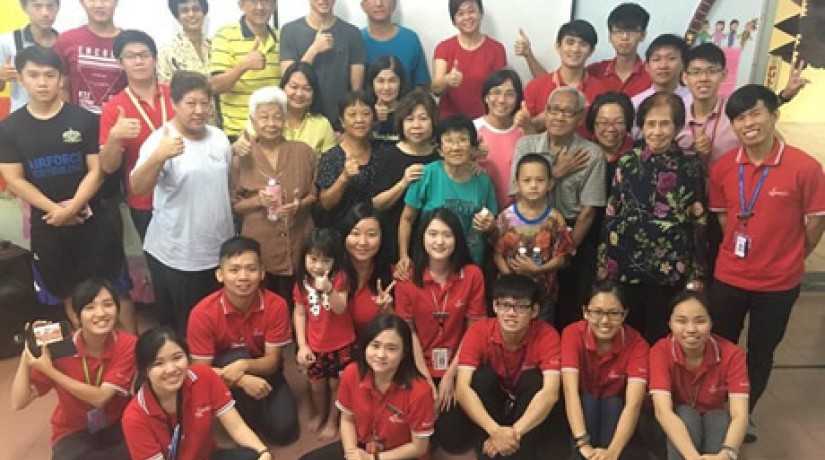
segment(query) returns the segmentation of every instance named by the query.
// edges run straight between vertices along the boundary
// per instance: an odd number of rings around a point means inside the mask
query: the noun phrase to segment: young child
[[[548,194],[551,188],[551,166],[547,159],[540,154],[530,153],[522,157],[517,164],[515,180],[517,189],[516,202],[500,213],[497,220],[499,235],[495,248],[494,260],[499,271],[503,274],[521,274],[530,276],[539,284],[542,302],[541,309],[541,318],[552,322],[553,309],[557,294],[556,273],[565,265],[567,256],[573,252],[573,243],[564,218],[558,210],[554,209],[548,198]]]
[[[316,412],[310,420],[311,430],[318,432],[318,440],[329,441],[336,437],[340,413],[335,406],[335,395],[337,391],[339,375],[351,360],[350,349],[356,338],[351,316],[347,310],[348,281],[342,268],[343,254],[340,236],[334,230],[321,228],[315,230],[308,236],[303,245],[294,290],[295,308],[293,313],[296,338],[298,344],[297,363],[305,370],[310,382],[310,400]]]

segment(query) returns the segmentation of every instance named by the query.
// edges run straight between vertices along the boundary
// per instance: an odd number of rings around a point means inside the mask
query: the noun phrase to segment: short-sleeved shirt
[[[251,301],[247,312],[242,312],[233,306],[224,289],[220,289],[201,300],[191,311],[187,328],[187,337],[192,357],[198,359],[211,360],[234,349],[247,349],[252,358],[258,358],[264,355],[266,348],[281,348],[292,342],[291,319],[287,305],[284,299],[268,290],[260,290]]]
[[[258,49],[265,56],[265,68],[260,70],[249,70],[244,72],[231,89],[219,95],[221,113],[223,120],[223,129],[228,136],[238,136],[247,122],[249,114],[248,105],[249,97],[255,90],[267,86],[277,86],[280,81],[280,43],[277,38],[276,32],[268,28],[266,41],[260,44]],[[248,26],[243,16],[238,22],[222,27],[213,38],[211,46],[211,61],[209,65],[210,74],[214,75],[227,72],[239,64],[252,49],[255,43],[259,40]]]
[[[207,125],[204,137],[198,140],[183,138],[184,150],[179,156],[166,160],[161,170],[153,194],[153,215],[144,240],[144,250],[168,267],[183,271],[200,271],[217,267],[219,246],[234,234],[228,182],[232,152],[227,136],[217,128]],[[164,128],[160,128],[148,137],[141,148],[135,169],[139,168],[155,153],[164,133]],[[167,123],[170,135],[178,135],[172,123]]]
[[[362,38],[366,47],[367,61],[368,65],[372,64],[379,57],[386,55],[394,55],[402,62],[406,75],[406,80],[410,86],[421,86],[430,84],[430,74],[427,63],[426,55],[418,35],[412,29],[397,25],[396,35],[387,40],[379,40],[372,37],[369,33],[368,28],[361,29]]]
[[[377,436],[385,452],[411,442],[412,438],[428,438],[433,434],[435,417],[433,396],[431,388],[423,378],[417,377],[412,379],[409,386],[403,386],[393,381],[385,393],[381,393],[374,387],[372,374],[369,370],[363,379],[359,376],[357,363],[351,363],[344,371],[341,377],[337,394],[336,405],[342,412],[352,416],[355,423],[357,442],[362,445],[372,443]]]
[[[372,276],[371,272],[366,275],[367,282],[356,288],[354,293],[349,297],[347,308],[351,315],[358,338],[362,336],[368,324],[377,316],[382,312],[375,300],[376,294],[374,290],[377,286],[371,286],[369,280]],[[387,286],[392,280],[384,280],[383,286]]]
[[[524,90],[524,100],[530,113],[534,117],[540,115],[545,111],[549,97],[559,87],[569,86],[564,80],[559,70],[555,71],[533,79],[526,86]],[[609,90],[601,80],[583,71],[583,77],[580,83],[576,88],[584,94],[588,107],[597,96]],[[585,125],[581,124],[577,129],[577,133],[585,138],[591,136]]]
[[[412,324],[421,343],[426,364],[432,377],[441,377],[447,369],[436,369],[433,362],[433,349],[447,349],[447,363],[452,363],[465,332],[468,319],[475,320],[485,317],[486,311],[484,292],[484,277],[478,266],[469,263],[459,271],[450,273],[443,287],[433,279],[429,270],[425,269],[423,275],[423,286],[419,287],[412,281],[397,281],[395,288],[395,313]]]
[[[825,175],[819,162],[801,150],[776,139],[772,152],[760,166],[755,166],[741,148],[732,150],[719,158],[711,167],[709,201],[710,211],[727,213],[727,223],[717,259],[714,275],[719,281],[750,291],[771,292],[789,290],[800,284],[804,271],[805,249],[805,215],[825,215]],[[755,202],[753,218],[747,219],[747,227],[736,216],[741,213],[739,182],[739,169],[743,169],[745,201],[750,202],[759,179],[767,167],[768,171],[761,191]],[[734,253],[735,233],[745,233],[751,241],[745,258],[738,258]]]
[[[566,327],[562,333],[561,344],[561,372],[574,372],[579,374],[579,387],[581,392],[599,399],[616,396],[624,397],[628,382],[648,383],[648,358],[649,346],[642,336],[631,327],[624,325],[613,338],[613,343],[606,353],[600,354],[596,338],[587,321],[581,320]]]
[[[157,64],[158,80],[162,83],[168,84],[175,72],[183,70],[197,72],[208,76],[210,72],[211,43],[210,40],[204,38],[199,45],[199,51],[191,41],[182,31],[170,42],[159,50],[158,55]]]
[[[168,85],[158,85],[156,95],[151,105],[146,101],[134,94],[134,98],[143,113],[137,108],[128,92],[128,88],[122,91],[104,105],[100,118],[100,125],[99,142],[102,147],[107,143],[112,127],[116,124],[120,114],[118,108],[123,108],[124,117],[137,119],[141,127],[137,137],[121,141],[123,152],[124,173],[127,179],[131,173],[138,159],[141,146],[151,133],[166,122],[174,117],[175,109],[171,99]],[[152,193],[137,195],[132,192],[131,184],[129,180],[125,180],[126,200],[130,207],[141,210],[152,210]],[[151,126],[146,123],[147,118],[151,124]]]
[[[329,295],[320,292],[304,280],[295,282],[293,294],[297,308],[303,308],[305,312],[305,327],[306,341],[312,351],[318,353],[327,353],[342,349],[351,344],[355,341],[355,332],[351,313],[347,311],[339,314],[331,310]],[[346,275],[342,270],[332,276],[332,290],[339,292],[348,290],[348,283]]]
[[[100,386],[109,388],[115,391],[115,395],[104,405],[107,426],[115,424],[121,419],[130,397],[132,381],[135,375],[134,347],[137,339],[129,333],[113,331],[104,344],[103,352],[100,358],[91,355],[85,345],[81,331],[76,331],[72,337],[77,351],[76,355],[53,360],[55,369],[74,380],[93,385],[97,384],[97,376],[100,375]],[[58,402],[51,417],[52,436],[51,441],[52,445],[70,434],[88,430],[87,414],[94,406],[76,397],[72,393],[37,370],[32,370],[30,382],[37,395],[43,396],[52,389],[56,390]],[[85,359],[90,381],[86,380],[83,364]]]
[[[738,147],[739,142],[728,118],[725,114],[724,110],[727,100],[720,97],[713,110],[704,122],[700,123],[695,120],[692,105],[686,106],[686,122],[684,127],[677,136],[676,140],[680,148],[687,154],[696,154],[693,147],[697,133],[701,131],[711,140],[711,151],[709,159],[704,163],[708,165],[716,161],[720,156],[734,148]]]
[[[519,139],[525,135],[522,128],[516,125],[503,130],[494,127],[487,122],[484,117],[478,117],[474,122],[478,135],[479,141],[484,143],[488,148],[488,152],[485,158],[479,160],[479,164],[486,170],[495,188],[499,207],[501,209],[509,205],[511,201],[509,196],[510,182],[510,173],[513,167],[512,161],[516,145]]]
[[[605,206],[607,192],[606,187],[606,166],[604,156],[597,145],[575,134],[568,148],[568,152],[575,152],[582,149],[588,153],[589,160],[585,168],[556,181],[551,194],[551,201],[567,221],[576,219],[583,206],[600,207]],[[550,153],[549,149],[548,138],[546,134],[535,134],[522,137],[516,145],[516,151],[512,160],[513,167],[511,171],[511,196],[516,194],[515,181],[516,166],[523,156],[529,153],[540,153],[554,165],[558,157]]]
[[[100,37],[94,34],[86,25],[64,32],[58,38],[53,47],[54,51],[61,57],[68,80],[70,101],[95,114],[101,114],[103,105],[126,87],[126,79],[120,63],[114,54],[113,45],[116,37]]]
[[[560,370],[560,339],[556,329],[538,318],[531,321],[521,344],[514,350],[508,349],[502,336],[498,318],[484,318],[472,324],[465,334],[459,355],[459,368],[474,370],[482,366],[491,368],[501,379],[506,388],[512,392],[523,371],[537,370],[544,374],[558,374]]]
[[[706,342],[704,356],[697,370],[689,370],[683,350],[671,334],[656,343],[650,350],[649,360],[650,372],[649,382],[650,394],[667,394],[671,396],[674,408],[685,404],[703,413],[714,410],[724,409],[726,402],[731,398],[748,398],[750,389],[745,354],[734,344],[719,336],[713,335]]]
[[[30,25],[26,25],[25,27],[0,35],[0,63],[6,63],[8,59],[13,63],[18,50],[18,39],[20,50],[37,44],[32,34]],[[13,112],[25,105],[29,100],[27,90],[16,80],[12,80],[7,82],[9,86],[10,106],[10,111]],[[56,36],[58,35],[57,31],[52,28],[52,33]]]
[[[367,164],[361,166],[357,175],[349,179],[338,204],[329,210],[322,210],[316,216],[316,225],[320,227],[334,227],[338,225],[353,206],[358,203],[371,201],[373,183],[377,175],[377,170],[376,166],[380,161],[381,152],[374,144],[371,148],[371,155]],[[344,169],[346,160],[346,153],[340,145],[336,145],[321,157],[316,182],[319,192],[330,188],[337,181]]]
[[[336,139],[332,126],[325,116],[318,114],[313,114],[307,113],[302,121],[300,126],[296,128],[291,127],[287,122],[284,126],[283,137],[287,140],[304,142],[312,148],[318,157],[325,153],[336,145]]]
[[[483,83],[489,74],[494,71],[499,70],[507,66],[506,52],[503,45],[489,36],[485,37],[482,43],[474,50],[466,50],[460,45],[457,35],[439,43],[436,47],[434,54],[434,59],[444,60],[447,65],[446,71],[450,72],[457,61],[458,67],[463,76],[461,85],[454,88],[450,86],[439,99],[438,108],[438,119],[443,119],[450,115],[461,114],[471,119],[483,116],[485,112],[485,108],[482,96]]]
[[[609,59],[594,63],[587,66],[587,72],[591,75],[601,80],[608,91],[622,92],[631,97],[649,88],[652,83],[649,74],[646,69],[644,62],[638,55],[633,68],[627,79],[623,81],[617,74],[615,70],[615,66],[616,58]]]
[[[210,458],[216,447],[213,432],[214,420],[233,408],[235,403],[228,388],[218,375],[208,366],[192,364],[185,376],[181,390],[183,397],[181,408],[182,414],[166,414],[152,392],[147,386],[148,382],[143,385],[129,404],[123,414],[122,427],[131,458],[137,460],[161,460],[169,458],[169,448],[172,438],[169,428],[177,425],[180,417],[184,434],[178,446],[176,460],[198,460]]]
[[[443,161],[436,161],[425,166],[422,177],[408,187],[404,200],[406,205],[423,213],[442,207],[450,209],[459,219],[465,234],[469,251],[474,262],[479,265],[483,264],[486,247],[483,234],[474,228],[472,224],[474,215],[485,208],[494,215],[498,213],[498,208],[495,193],[495,189],[486,173],[473,174],[470,179],[464,182],[457,182],[450,178],[444,169]]]
[[[347,92],[351,91],[350,69],[353,65],[365,65],[367,61],[367,55],[361,33],[357,27],[337,17],[329,30],[333,38],[334,44],[332,49],[317,55],[312,63],[313,68],[318,76],[322,106],[322,112],[333,125],[338,125],[339,102]],[[299,18],[283,26],[281,30],[281,57],[283,61],[299,62],[314,41],[318,31],[307,23],[306,18]]]
[[[673,92],[682,99],[686,109],[692,106],[692,95],[687,87],[679,84]],[[638,110],[638,108],[643,101],[657,92],[657,90],[651,85],[649,88],[637,94],[631,98],[634,108]],[[639,137],[634,136],[635,138]]]

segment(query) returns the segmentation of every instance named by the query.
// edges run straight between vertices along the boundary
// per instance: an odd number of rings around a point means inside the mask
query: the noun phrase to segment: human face
[[[373,87],[377,97],[380,102],[386,104],[394,104],[398,98],[401,84],[401,80],[394,69],[384,69],[379,72],[373,81]]]
[[[276,0],[240,0],[239,3],[240,8],[247,22],[254,27],[264,27],[267,25],[276,9]]]
[[[122,52],[119,59],[129,81],[141,81],[154,80],[156,73],[156,59],[147,45],[143,43],[127,43],[123,48]]]
[[[159,350],[154,361],[147,370],[147,379],[155,393],[159,395],[169,395],[178,391],[182,386],[189,367],[189,361],[185,352],[177,343],[167,340]]]
[[[623,111],[620,105],[616,104],[604,104],[599,108],[594,121],[595,138],[598,144],[605,150],[609,152],[615,152],[622,144],[627,135],[626,122]]]
[[[29,61],[25,65],[20,74],[20,82],[26,90],[31,100],[43,103],[48,103],[52,102],[59,97],[61,76],[60,71],[52,67],[39,65]]]
[[[461,4],[453,18],[454,25],[456,26],[460,33],[467,34],[474,34],[479,31],[482,15],[477,3],[473,0],[468,0]]]
[[[186,93],[180,101],[175,104],[176,114],[175,119],[179,127],[191,135],[197,135],[202,134],[205,130],[206,123],[209,116],[211,106],[208,94],[204,90],[197,89]]]
[[[380,222],[375,218],[372,217],[363,219],[356,224],[347,236],[345,240],[346,250],[353,261],[362,262],[370,262],[375,256],[380,248],[381,242],[381,235]]]
[[[433,219],[426,228],[423,237],[423,242],[424,248],[429,257],[431,262],[435,261],[448,262],[455,249],[455,236],[449,226],[440,219]]]
[[[645,39],[645,31],[638,29],[627,29],[616,27],[610,29],[609,40],[617,55],[626,56],[632,56],[637,54],[638,45]]]
[[[364,139],[370,134],[374,117],[373,108],[359,101],[345,108],[341,118],[343,131],[348,136],[355,139]]]
[[[674,308],[669,321],[669,325],[674,338],[686,353],[698,354],[704,351],[705,344],[710,335],[712,324],[708,313],[701,303],[694,299],[690,299],[680,303]]]
[[[726,70],[720,66],[704,60],[695,59],[691,61],[683,74],[685,82],[692,95],[694,100],[702,100],[700,101],[714,100],[717,96],[720,85],[726,79]]]
[[[178,6],[178,21],[184,30],[185,31],[193,31],[198,32],[202,31],[205,15],[198,0],[191,0],[180,3]]]
[[[265,273],[258,255],[252,251],[248,251],[237,255],[227,257],[222,260],[216,271],[216,279],[223,284],[228,294],[234,297],[248,297],[254,295],[258,290],[260,284],[264,277]]]
[[[444,159],[445,164],[453,167],[457,167],[465,165],[470,161],[472,148],[470,134],[463,130],[461,131],[450,131],[443,133],[440,140],[441,148],[441,154]]]
[[[494,300],[494,308],[501,330],[509,334],[518,334],[526,331],[532,320],[538,313],[538,305],[532,304],[529,299],[500,298]]]
[[[652,53],[649,60],[646,64],[647,69],[650,75],[652,83],[659,86],[667,86],[677,84],[683,68],[682,57],[677,49],[670,47],[661,47]]]
[[[513,116],[515,111],[517,96],[512,80],[507,80],[501,84],[490,89],[485,97],[485,101],[489,115],[498,118],[508,118]]]
[[[324,15],[329,15],[333,14],[333,10],[336,0],[309,0],[310,9],[317,14]]]
[[[330,272],[334,264],[334,259],[316,250],[308,252],[305,256],[304,264],[309,275],[313,277],[324,277]]]
[[[285,86],[284,91],[287,97],[288,107],[295,110],[308,111],[313,101],[314,95],[313,89],[305,75],[300,72],[294,72]]]
[[[406,140],[411,143],[418,144],[427,142],[432,138],[433,132],[433,125],[432,120],[423,105],[417,105],[412,111],[403,121],[403,130]]]
[[[362,0],[361,4],[364,11],[370,21],[377,22],[381,22],[381,23],[390,21],[391,16],[395,9],[397,4],[396,0]]]
[[[676,134],[676,128],[672,118],[671,109],[667,106],[654,106],[649,110],[642,127],[642,133],[647,147],[655,153],[660,153],[665,151],[671,146]]]
[[[394,375],[398,368],[403,356],[404,351],[401,336],[393,329],[386,329],[375,336],[367,345],[365,352],[366,361],[369,366],[375,375]]]
[[[40,29],[50,29],[54,24],[59,8],[59,6],[56,0],[29,0],[25,7],[25,11],[29,18],[31,24]]]
[[[559,137],[563,137],[572,134],[580,122],[582,113],[582,109],[577,109],[576,105],[577,99],[576,95],[571,93],[562,93],[554,95],[547,103],[545,120],[546,128],[549,135]]]
[[[251,118],[253,127],[255,131],[262,140],[277,140],[282,137],[284,124],[284,115],[281,106],[277,103],[259,104]]]
[[[81,0],[81,3],[86,13],[89,23],[106,24],[113,23],[115,9],[117,5],[117,0]]]
[[[626,313],[622,305],[614,294],[610,293],[599,293],[592,298],[589,303],[583,309],[584,317],[599,342],[612,342],[616,334],[621,330]]]
[[[765,105],[763,101],[759,100],[756,105],[752,108],[743,112],[738,116],[731,120],[732,127],[739,141],[745,148],[749,149],[757,147],[766,147],[772,145],[774,141],[775,126],[779,115],[778,111],[771,113]]]
[[[118,315],[118,308],[112,295],[106,288],[101,288],[93,300],[80,309],[78,320],[84,333],[101,336],[108,334],[113,330],[116,324]]]
[[[551,183],[547,168],[542,164],[534,162],[522,164],[519,168],[516,183],[519,197],[530,202],[535,202],[546,198],[549,191]]]
[[[578,37],[570,36],[564,36],[560,43],[556,43],[556,49],[560,57],[561,62],[565,67],[575,69],[583,68],[586,62],[593,50],[589,43]]]

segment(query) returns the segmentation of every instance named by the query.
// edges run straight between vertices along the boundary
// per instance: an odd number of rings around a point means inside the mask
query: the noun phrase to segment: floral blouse
[[[703,168],[698,157],[685,155],[676,147],[657,155],[645,148],[639,147],[619,159],[606,209],[598,260],[600,274],[623,283],[673,286],[692,279],[702,279],[707,272],[704,195],[705,190]]]

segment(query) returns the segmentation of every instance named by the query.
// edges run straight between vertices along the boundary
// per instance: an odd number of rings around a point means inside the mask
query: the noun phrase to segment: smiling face
[[[619,148],[622,144],[627,136],[626,121],[622,107],[618,104],[609,103],[601,106],[596,114],[594,122],[595,139],[600,146],[607,151],[612,152]]]
[[[646,35],[645,32],[639,29],[626,29],[617,27],[613,27],[610,31],[609,40],[617,55],[626,56],[635,56],[637,53],[638,46],[644,39]]]
[[[766,148],[774,143],[775,127],[779,115],[778,111],[771,113],[762,100],[759,100],[755,106],[750,109],[743,112],[738,116],[731,120],[732,127],[740,143],[747,149],[762,148]]]
[[[474,0],[468,0],[461,4],[453,18],[453,22],[460,33],[467,34],[474,34],[479,31],[482,17],[481,11],[476,1]]]
[[[284,117],[281,106],[277,103],[265,103],[257,106],[255,111],[251,117],[253,128],[260,138],[264,140],[276,140],[281,138],[283,134],[284,122]]]
[[[423,245],[425,250],[429,257],[431,262],[436,261],[449,262],[451,256],[455,248],[455,236],[450,228],[446,223],[439,219],[433,219],[424,231],[423,240]]]
[[[178,16],[177,18],[184,31],[191,31],[198,32],[202,31],[205,15],[198,0],[188,0],[178,4]]]
[[[692,95],[694,100],[706,101],[711,100],[716,98],[721,84],[726,78],[726,70],[717,64],[712,63],[701,59],[695,59],[690,62],[684,73],[684,80]]]
[[[666,151],[671,145],[676,135],[676,129],[671,112],[670,107],[663,105],[652,106],[645,118],[642,128],[642,133],[647,147],[655,153],[660,153]]]
[[[103,24],[109,24],[113,22],[114,14],[117,4],[117,0],[81,0],[81,3],[86,13],[88,21],[92,23]]]
[[[189,367],[189,360],[185,352],[177,343],[167,340],[159,350],[154,361],[147,370],[147,379],[155,393],[159,395],[167,395],[178,391],[182,386]]]
[[[397,2],[396,0],[362,0],[361,2],[362,8],[370,21],[379,22],[386,22],[390,21],[392,13],[394,12]]]
[[[674,338],[686,353],[699,353],[703,352],[707,341],[710,336],[712,324],[708,313],[704,306],[698,301],[694,299],[688,299],[675,306],[672,313],[669,321],[669,325]]]
[[[231,297],[238,298],[244,298],[252,296],[258,291],[261,282],[264,278],[265,272],[262,266],[259,256],[253,251],[248,251],[237,255],[225,257],[216,271],[216,279],[223,284],[227,292]]]
[[[546,113],[545,122],[547,133],[552,136],[561,137],[567,136],[574,132],[580,121],[583,114],[583,110],[576,107],[577,103],[577,98],[575,94],[571,93],[557,93],[550,98],[545,109]]]
[[[563,37],[560,43],[556,43],[556,49],[560,57],[561,62],[565,67],[575,69],[583,68],[588,58],[592,54],[593,50],[589,43],[578,37],[568,35]]]
[[[132,42],[134,43],[128,43],[124,46],[119,59],[129,81],[145,81],[154,80],[156,73],[156,59],[147,45],[143,43]]]
[[[459,131],[449,131],[442,134],[440,140],[441,150],[441,154],[444,159],[444,163],[450,166],[457,167],[465,165],[470,161],[472,148],[470,134],[463,130]]]
[[[346,249],[351,259],[358,262],[368,262],[372,260],[380,249],[381,243],[381,230],[379,221],[373,217],[363,219],[356,224],[346,237],[345,242]]]
[[[603,292],[592,297],[588,305],[583,308],[584,317],[598,342],[612,342],[616,335],[622,328],[626,312],[618,298],[613,293]]]
[[[105,288],[101,288],[93,300],[80,309],[78,317],[79,323],[85,334],[88,334],[100,336],[110,334],[116,325],[118,314],[118,310],[117,305],[111,293]]]
[[[497,317],[501,330],[506,333],[517,335],[527,330],[533,318],[537,316],[539,308],[537,304],[532,304],[529,299],[517,299],[505,297],[494,300],[494,311]]]
[[[672,47],[666,46],[653,51],[646,65],[647,69],[650,75],[652,83],[659,86],[667,86],[678,82],[683,69],[682,57],[680,51]]]
[[[373,81],[373,87],[379,102],[388,105],[394,103],[398,98],[401,85],[401,79],[394,69],[383,69],[378,73]]]
[[[426,109],[423,105],[417,105],[408,116],[403,119],[403,130],[405,138],[408,142],[417,144],[429,141],[433,135],[433,122]]]
[[[370,134],[374,117],[374,109],[358,100],[356,103],[345,108],[341,118],[342,126],[344,134],[354,139],[364,139]]]
[[[192,136],[199,136],[204,132],[211,108],[209,94],[205,91],[200,89],[196,89],[185,94],[179,102],[175,103],[176,114],[175,119],[180,128],[188,134]]]
[[[365,352],[366,362],[375,374],[382,375],[394,375],[402,359],[404,351],[401,337],[395,329],[386,329],[375,336],[367,345]]]
[[[313,277],[322,277],[329,273],[334,264],[333,258],[323,254],[319,251],[315,250],[316,251],[311,251],[306,254],[304,263],[308,274]]]
[[[508,79],[501,84],[490,89],[485,97],[485,101],[488,113],[492,116],[498,118],[507,118],[513,116],[516,108],[516,101],[518,97],[514,85],[512,81]]]
[[[246,20],[251,26],[258,27],[266,27],[277,7],[276,0],[240,0],[239,5],[242,12]]]
[[[287,102],[288,108],[301,111],[308,111],[314,99],[314,91],[305,75],[301,72],[293,72],[284,88],[284,91],[287,97]]]

